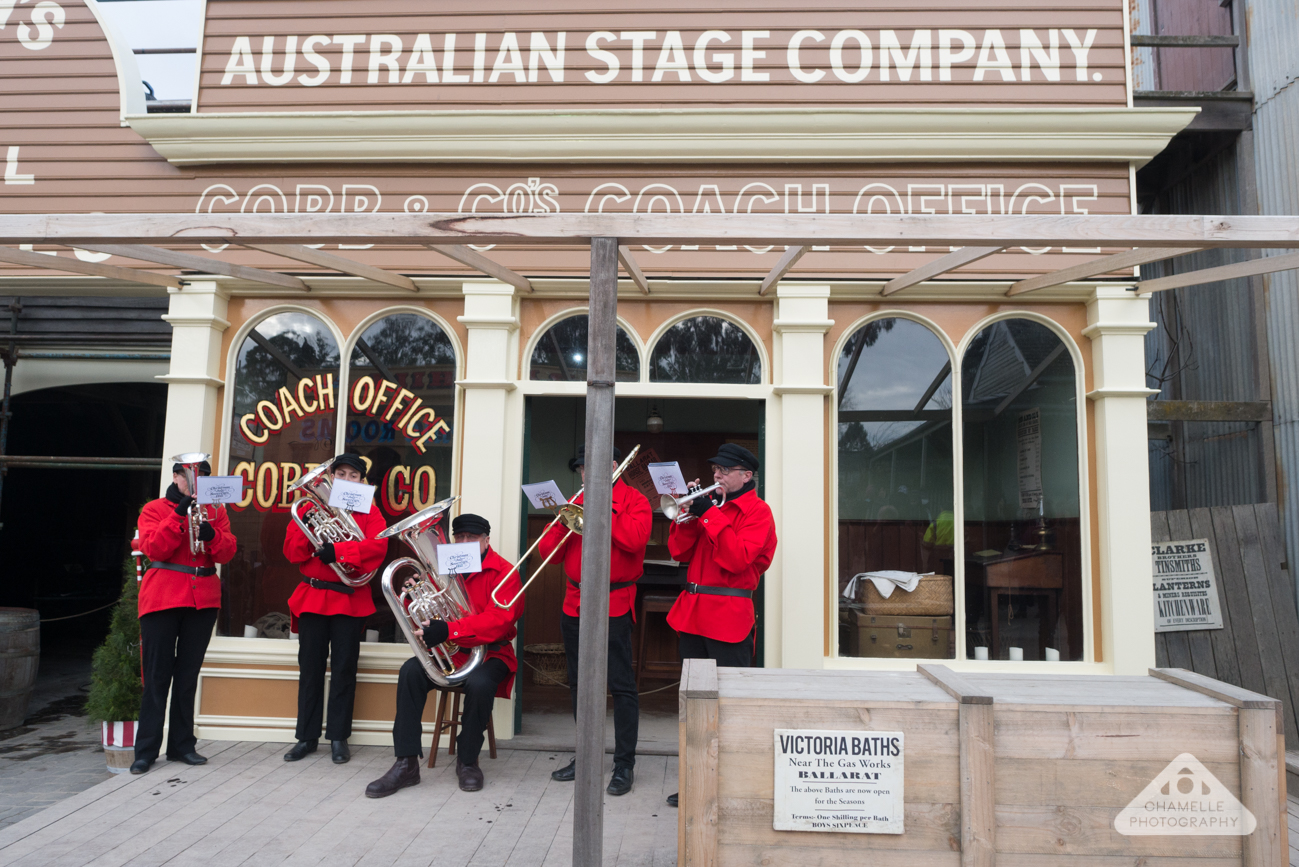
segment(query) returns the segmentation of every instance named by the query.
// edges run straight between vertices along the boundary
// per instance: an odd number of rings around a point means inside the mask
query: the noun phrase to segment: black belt
[[[735,597],[752,598],[754,591],[738,588],[719,587],[686,583],[686,592],[693,594]]]
[[[638,578],[630,581],[610,583],[609,588],[610,592],[636,586]],[[580,582],[575,581],[571,578],[567,578],[568,582],[573,586],[580,589],[581,585]]]
[[[313,578],[303,577],[300,582],[307,584],[315,589],[326,590],[342,593],[346,595],[350,595],[354,593],[356,588],[350,587],[339,582],[331,582]]]
[[[160,568],[192,575],[199,577],[205,577],[217,575],[215,567],[201,567],[163,562],[152,562],[149,568]]]

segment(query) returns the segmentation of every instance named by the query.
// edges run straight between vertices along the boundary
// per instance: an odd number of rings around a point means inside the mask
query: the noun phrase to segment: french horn
[[[438,502],[395,524],[378,535],[383,539],[399,537],[416,555],[395,560],[385,568],[380,580],[384,597],[393,611],[398,624],[430,679],[441,688],[458,686],[480,665],[485,656],[485,647],[481,645],[468,649],[469,659],[458,666],[453,658],[462,650],[450,640],[429,649],[417,632],[430,620],[456,621],[475,612],[460,576],[455,573],[441,575],[437,567],[437,546],[447,541],[441,525],[442,516],[459,498],[452,497]]]

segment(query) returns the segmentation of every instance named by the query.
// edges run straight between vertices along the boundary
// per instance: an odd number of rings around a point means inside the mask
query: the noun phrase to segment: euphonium
[[[181,465],[181,471],[187,483],[189,495],[194,498],[187,511],[187,526],[190,552],[195,555],[206,551],[206,545],[199,537],[202,523],[205,519],[203,507],[198,503],[197,481],[201,464],[209,459],[210,455],[203,453],[185,453],[172,457],[173,462]]]
[[[469,659],[457,668],[454,658],[461,649],[451,641],[429,648],[415,631],[432,619],[455,621],[475,612],[459,574],[440,575],[437,568],[437,546],[447,541],[440,524],[442,515],[459,498],[453,497],[436,503],[386,529],[377,538],[400,537],[417,556],[396,559],[386,567],[381,578],[382,591],[402,630],[429,678],[440,687],[453,687],[463,682],[485,657],[485,646],[479,645],[469,650]],[[414,574],[401,579],[399,573],[413,568]]]
[[[315,548],[322,548],[325,544],[351,541],[363,541],[365,537],[357,522],[347,510],[329,506],[333,478],[331,468],[333,462],[327,462],[315,468],[289,487],[289,494],[301,490],[304,496],[294,501],[290,508],[291,517]],[[373,577],[378,569],[361,575],[336,560],[331,567],[345,585],[352,587],[365,586]],[[315,507],[303,517],[299,512],[309,504]]]

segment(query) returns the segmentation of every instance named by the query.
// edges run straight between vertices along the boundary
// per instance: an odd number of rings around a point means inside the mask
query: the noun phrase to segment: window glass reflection
[[[564,319],[549,328],[535,346],[531,357],[529,378],[533,380],[554,381],[586,381],[589,322],[589,315],[583,314]],[[635,344],[622,328],[618,327],[615,348],[615,361],[616,381],[633,382],[639,379],[639,356]]]
[[[983,647],[991,659],[1016,659],[1082,659],[1082,589],[1079,506],[1077,412],[1074,364],[1062,340],[1046,326],[1028,320],[1012,319],[992,324],[975,336],[962,361],[967,655],[974,659]]]
[[[839,652],[842,656],[925,658],[951,658],[955,652],[953,569],[954,524],[953,503],[952,380],[950,358],[940,339],[923,325],[894,317],[865,324],[849,339],[836,363],[839,399],[837,415],[839,516]],[[890,595],[886,598],[872,576],[889,585]],[[904,586],[876,573],[892,573]]]
[[[273,315],[258,324],[240,346],[233,374],[234,406],[227,473],[245,477],[244,500],[226,507],[239,544],[236,556],[223,570],[223,599],[218,625],[219,634],[241,636],[250,625],[262,636],[287,638],[287,599],[298,582],[299,571],[283,557],[282,548],[293,496],[287,489],[306,472],[335,455],[340,352],[332,334],[323,322],[305,313],[290,312]]]
[[[673,382],[755,384],[761,383],[761,361],[757,349],[747,334],[737,325],[719,317],[699,316],[679,322],[666,331],[653,349],[650,364],[650,380],[656,382]]]

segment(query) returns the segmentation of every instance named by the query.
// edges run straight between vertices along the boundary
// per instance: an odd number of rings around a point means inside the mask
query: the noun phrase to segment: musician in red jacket
[[[463,713],[456,743],[458,787],[464,792],[481,791],[485,777],[477,764],[495,697],[509,698],[518,666],[512,643],[517,633],[516,624],[524,609],[522,597],[509,609],[498,608],[490,599],[492,592],[513,567],[489,546],[490,523],[480,516],[467,513],[456,517],[451,524],[455,543],[477,542],[481,555],[481,571],[460,576],[474,614],[453,621],[431,620],[418,633],[430,648],[451,640],[461,650],[454,658],[458,666],[468,659],[468,650],[478,646],[486,646],[485,658],[463,683]],[[366,797],[382,798],[420,782],[422,719],[428,693],[435,687],[418,658],[413,657],[404,663],[399,674],[393,732],[395,763],[386,774],[367,785]],[[522,586],[517,573],[510,576],[498,596],[504,603],[518,595]]]
[[[637,581],[643,573],[643,563],[652,525],[652,509],[644,495],[620,478],[612,486],[612,504],[607,685],[613,700],[615,744],[613,775],[606,791],[611,795],[624,795],[632,789],[638,732],[639,706],[635,673],[632,663],[632,635]],[[555,524],[541,539],[539,549],[543,558],[558,550],[567,579],[561,621],[573,710],[576,718],[580,623],[582,535],[568,533],[563,524]],[[575,759],[550,775],[557,781],[575,780]],[[579,447],[578,454],[569,464],[570,470],[580,470],[585,484],[584,447]],[[622,459],[621,451],[614,447],[611,473]],[[580,504],[584,497],[580,495],[573,501]]]
[[[748,667],[752,662],[755,645],[755,616],[752,598],[763,573],[772,561],[777,541],[771,508],[755,494],[753,477],[759,466],[757,458],[745,448],[728,442],[719,448],[718,455],[710,459],[714,482],[723,485],[727,501],[719,508],[710,496],[699,497],[689,504],[692,520],[670,526],[668,544],[670,555],[676,560],[689,562],[686,587],[666,617],[670,626],[678,631],[680,658],[712,658],[719,666]],[[676,806],[676,794],[668,798],[669,805]]]
[[[196,752],[194,713],[197,679],[218,614],[222,588],[214,566],[232,560],[237,547],[225,509],[218,505],[201,505],[202,519],[198,534],[204,550],[191,553],[188,512],[195,499],[180,464],[173,465],[173,481],[164,496],[145,505],[138,520],[139,548],[152,562],[141,583],[138,600],[144,684],[131,774],[142,774],[148,771],[160,753],[168,692],[171,696],[166,758],[198,766],[208,761]],[[210,464],[201,462],[200,474],[210,476]]]
[[[298,662],[299,666],[298,710],[295,734],[297,742],[284,756],[285,761],[296,761],[316,751],[321,733],[326,662],[330,664],[329,710],[325,736],[331,743],[332,762],[342,764],[350,759],[349,737],[351,733],[359,652],[367,618],[376,612],[369,586],[349,587],[332,567],[336,564],[358,577],[379,568],[387,552],[387,541],[375,537],[388,526],[378,507],[373,503],[370,512],[351,512],[364,535],[364,541],[327,543],[317,549],[293,520],[288,524],[283,549],[286,560],[299,566],[302,578],[288,600],[292,630],[299,634]],[[358,453],[346,453],[335,458],[330,470],[335,479],[358,483],[363,480],[367,468]],[[301,513],[306,520],[313,506]]]

